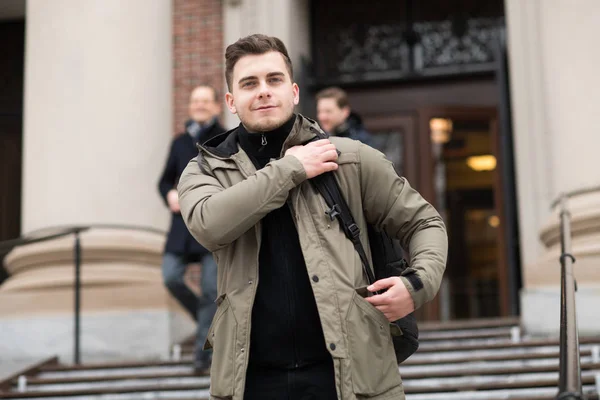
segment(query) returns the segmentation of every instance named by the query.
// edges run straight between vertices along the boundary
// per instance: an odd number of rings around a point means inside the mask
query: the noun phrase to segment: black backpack
[[[341,227],[345,234],[352,242],[361,259],[363,270],[370,285],[378,280],[392,276],[398,276],[402,275],[409,266],[402,254],[402,249],[397,240],[391,238],[386,234],[377,230],[372,226],[368,224],[368,234],[374,268],[372,270],[360,239],[360,231],[344,198],[341,193],[333,172],[326,172],[311,179],[311,182],[317,191],[322,195],[330,209],[325,212],[332,221],[337,218]],[[415,317],[412,313],[390,324],[390,329],[395,352],[398,364],[404,361],[416,351],[419,345],[418,336],[418,327]],[[422,288],[422,282],[413,275],[406,275],[416,291]]]

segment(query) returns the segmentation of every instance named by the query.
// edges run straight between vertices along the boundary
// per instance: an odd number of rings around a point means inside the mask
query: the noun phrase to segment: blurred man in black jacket
[[[217,118],[221,111],[216,90],[212,86],[203,85],[195,88],[190,95],[189,113],[190,118],[185,124],[185,131],[173,140],[164,170],[158,185],[160,193],[172,214],[172,221],[165,248],[162,267],[164,282],[170,292],[198,323],[196,346],[195,371],[199,374],[207,373],[211,363],[211,352],[201,350],[205,340],[216,309],[215,301],[216,297],[217,267],[212,255],[191,236],[186,227],[180,213],[178,197],[176,188],[181,174],[189,161],[198,155],[196,143],[204,143],[224,131]],[[202,266],[201,281],[201,297],[196,296],[184,282],[184,275],[188,265],[193,262],[200,262]]]
[[[317,93],[316,97],[317,103],[317,117],[320,127],[331,135],[345,137],[363,142],[365,144],[372,145],[372,139],[370,133],[366,131],[361,118],[358,114],[352,111],[349,102],[347,93],[342,89],[338,87],[330,87],[324,89]]]

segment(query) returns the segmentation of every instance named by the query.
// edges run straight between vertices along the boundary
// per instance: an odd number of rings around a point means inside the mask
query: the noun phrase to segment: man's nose
[[[269,86],[266,82],[261,82],[261,83],[259,87],[259,98],[270,97],[271,97],[271,92]]]

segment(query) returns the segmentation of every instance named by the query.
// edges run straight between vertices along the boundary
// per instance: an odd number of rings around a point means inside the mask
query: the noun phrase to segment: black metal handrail
[[[567,196],[565,193],[560,200],[561,255],[560,259],[561,267],[561,309],[560,332],[559,390],[556,400],[581,400],[585,399],[582,388],[579,342],[577,322],[575,296],[576,286],[573,274],[573,265],[575,259],[571,252],[571,239],[570,216],[567,205]]]
[[[80,233],[87,231],[93,228],[100,229],[118,229],[143,231],[166,235],[165,231],[155,228],[132,225],[114,224],[93,224],[89,225],[70,225],[50,227],[31,232],[18,238],[0,242],[0,255],[5,254],[16,247],[55,239],[71,235],[74,235],[74,245],[73,249],[74,259],[74,328],[74,364],[80,364],[80,329],[81,293],[81,252]],[[42,232],[51,232],[43,235]]]

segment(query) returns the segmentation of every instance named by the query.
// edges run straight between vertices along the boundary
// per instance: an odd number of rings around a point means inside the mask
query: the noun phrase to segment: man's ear
[[[299,103],[299,86],[295,83],[293,83],[292,88],[293,88],[294,98],[294,105],[298,105]]]
[[[350,114],[351,110],[349,106],[346,106],[342,108],[342,114],[344,118],[344,120],[348,118]]]
[[[232,114],[237,114],[237,110],[234,103],[234,99],[233,95],[229,92],[227,92],[225,96],[225,101],[227,106],[229,110]]]

